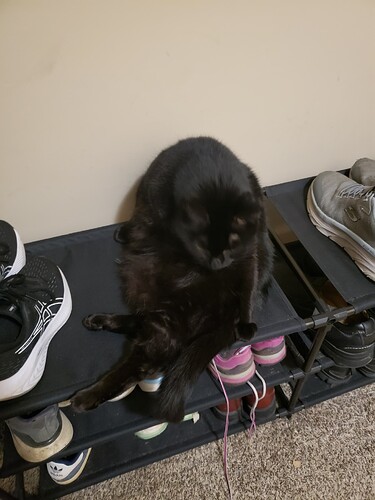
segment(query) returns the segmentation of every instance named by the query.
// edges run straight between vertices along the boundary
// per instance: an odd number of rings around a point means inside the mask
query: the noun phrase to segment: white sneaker
[[[51,461],[46,464],[48,472],[53,481],[58,484],[65,485],[73,482],[80,476],[84,469],[90,454],[92,448],[88,448],[88,449],[65,458],[57,459],[55,461]]]

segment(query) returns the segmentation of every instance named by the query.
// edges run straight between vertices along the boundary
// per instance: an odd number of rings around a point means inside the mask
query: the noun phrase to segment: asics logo
[[[63,301],[63,298],[57,298],[52,302],[47,304],[39,301],[36,302],[34,307],[38,315],[38,320],[31,334],[24,344],[16,351],[15,350],[16,354],[20,354],[24,352],[31,344],[47,327],[51,321],[56,315]]]
[[[2,263],[0,266],[0,276],[4,276],[5,277],[6,273],[7,275],[10,270],[11,270],[11,266],[10,265],[8,266],[4,266]]]

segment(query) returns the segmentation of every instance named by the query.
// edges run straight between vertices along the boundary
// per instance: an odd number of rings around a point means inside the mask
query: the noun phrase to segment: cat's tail
[[[178,422],[182,420],[184,416],[184,409],[185,399],[189,394],[193,385],[197,380],[199,376],[218,352],[227,347],[228,347],[228,332],[223,333],[216,332],[203,335],[201,334],[193,339],[189,345],[184,348],[177,360],[170,368],[166,374],[160,389],[160,393],[153,411],[154,416],[163,421],[174,422]]]

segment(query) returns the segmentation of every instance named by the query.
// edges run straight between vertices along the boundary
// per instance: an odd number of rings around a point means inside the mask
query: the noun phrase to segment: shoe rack
[[[278,418],[290,418],[298,411],[374,381],[356,372],[347,383],[332,387],[318,377],[320,371],[333,365],[332,360],[321,353],[320,348],[327,331],[334,322],[367,308],[375,306],[375,284],[364,277],[344,251],[318,232],[309,221],[304,202],[306,189],[311,179],[301,180],[264,188],[267,202],[295,235],[296,244],[285,246],[271,224],[269,229],[276,247],[276,265],[270,293],[263,310],[257,317],[258,329],[255,342],[281,335],[286,336],[288,354],[285,360],[271,367],[259,367],[259,371],[269,386],[275,386],[277,395],[277,411],[267,421]],[[112,366],[126,347],[126,336],[104,332],[89,332],[81,324],[82,318],[93,312],[120,312],[124,310],[119,291],[116,270],[120,249],[113,236],[116,225],[62,236],[26,245],[31,254],[47,256],[62,268],[70,286],[73,300],[72,316],[50,344],[45,372],[41,381],[32,391],[20,398],[0,404],[0,420],[43,408],[48,405],[66,400],[76,391],[92,383]],[[128,397],[115,403],[108,403],[91,412],[76,414],[68,407],[61,409],[74,425],[74,437],[68,447],[56,456],[65,456],[89,447],[94,448],[83,473],[75,482],[65,486],[58,485],[51,480],[44,465],[40,463],[40,481],[38,494],[33,498],[48,499],[57,498],[112,477],[163,459],[222,437],[225,423],[214,415],[211,408],[225,401],[219,384],[205,371],[198,381],[186,406],[186,413],[200,412],[200,420],[194,424],[190,421],[169,425],[163,433],[152,440],[144,441],[136,437],[133,433],[158,423],[146,414],[151,395],[143,393],[138,388]],[[310,271],[301,258],[301,253],[330,279],[349,305],[344,308],[329,311],[316,295],[307,276]],[[16,490],[13,497],[0,490],[0,498],[29,498],[23,488],[23,471],[36,466],[21,459],[15,451],[9,432],[4,424],[4,456],[0,477],[16,476]],[[227,389],[229,398],[238,398],[250,394],[250,387],[244,385]],[[297,297],[312,306],[305,311],[298,303],[299,314],[287,287],[298,290]],[[233,434],[244,430],[248,424],[241,422],[230,425],[229,433]],[[255,376],[252,381],[258,390],[262,387]],[[266,421],[257,420],[258,425]]]

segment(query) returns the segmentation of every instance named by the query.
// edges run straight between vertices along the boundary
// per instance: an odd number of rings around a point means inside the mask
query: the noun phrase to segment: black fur
[[[133,315],[91,315],[84,320],[84,325],[93,330],[104,329],[128,334],[132,340],[130,350],[126,358],[94,385],[77,393],[71,401],[75,410],[88,410],[118,395],[133,383],[160,372],[165,374],[153,413],[159,419],[173,422],[180,421],[184,415],[184,404],[193,384],[215,355],[239,338],[250,340],[256,331],[256,326],[253,322],[253,311],[260,307],[270,281],[272,266],[272,248],[267,233],[261,188],[254,173],[226,147],[214,139],[201,137],[183,140],[160,153],[147,170],[138,189],[136,205],[133,217],[121,227],[116,236],[123,245],[123,256],[120,273],[123,296]]]

